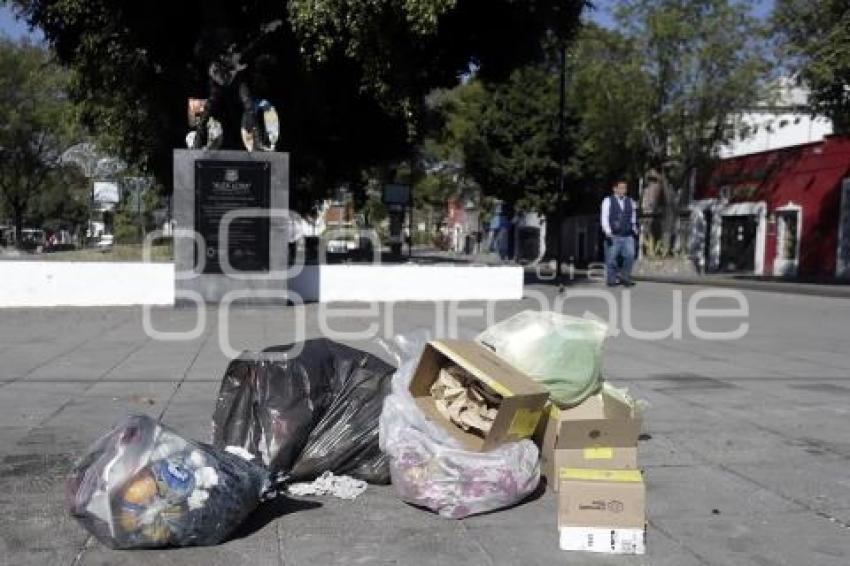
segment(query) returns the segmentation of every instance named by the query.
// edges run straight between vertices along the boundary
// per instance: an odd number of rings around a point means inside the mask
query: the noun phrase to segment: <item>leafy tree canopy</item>
[[[610,180],[625,174],[635,179],[654,169],[663,187],[664,237],[671,246],[679,209],[687,200],[687,190],[695,173],[706,169],[728,137],[734,116],[757,101],[769,71],[765,50],[765,30],[750,16],[747,5],[729,0],[623,0],[616,9],[617,30],[608,30],[589,24],[583,27],[567,50],[567,96],[566,165],[567,195],[574,203],[596,196],[587,187],[607,187]],[[538,62],[513,70],[506,81],[475,80],[442,96],[438,105],[443,113],[438,135],[433,136],[434,156],[460,162],[486,192],[523,208],[552,211],[558,173],[558,57],[554,53]]]
[[[617,9],[617,18],[624,30],[625,38],[634,45],[638,62],[648,81],[639,96],[648,96],[647,114],[643,116],[646,135],[645,144],[651,166],[673,175],[680,187],[693,168],[716,153],[719,145],[728,139],[730,118],[757,100],[769,69],[764,50],[766,32],[750,14],[748,4],[724,0],[625,0]],[[611,68],[612,72],[620,72],[619,66]]]
[[[517,64],[540,57],[540,40],[546,29],[573,29],[583,0],[254,0],[242,2],[215,0],[116,2],[109,0],[13,0],[31,24],[40,27],[61,61],[73,70],[72,97],[82,103],[84,118],[128,160],[154,172],[165,185],[171,184],[171,149],[182,146],[186,131],[186,98],[206,95],[206,69],[198,45],[222,26],[247,44],[258,38],[260,28],[278,20],[284,23],[261,43],[253,60],[256,95],[270,100],[281,114],[282,136],[279,148],[293,153],[295,189],[311,189],[300,197],[302,206],[340,180],[352,180],[363,167],[409,154],[410,143],[418,136],[423,96],[435,86],[450,86],[474,63],[484,77],[505,77]]]
[[[646,164],[647,154],[645,125],[651,113],[652,85],[634,41],[617,32],[589,24],[582,30],[568,52],[568,70],[570,77],[568,92],[569,107],[577,118],[576,130],[574,134],[576,158],[585,178],[594,180],[606,186],[617,177],[628,175],[635,178],[641,175]]]
[[[79,134],[76,107],[68,102],[66,94],[69,74],[55,64],[47,51],[42,47],[26,43],[16,43],[0,38],[0,197],[4,202],[5,211],[12,216],[18,235],[22,227],[25,215],[44,188],[62,182],[60,176],[65,174],[60,166],[61,153]]]
[[[833,120],[835,132],[850,133],[850,4],[845,0],[778,0],[773,15],[773,23],[780,42],[780,53],[786,58],[786,62],[812,90],[810,105],[815,112],[827,116]]]
[[[618,90],[618,99],[598,100],[604,105],[595,112],[611,112],[612,117],[625,105],[639,111],[627,139],[635,140],[634,131],[643,133],[643,142],[633,148],[641,159],[639,168],[642,172],[655,171],[662,189],[662,223],[659,238],[669,251],[679,246],[675,238],[679,210],[688,200],[689,189],[716,157],[719,149],[734,133],[730,127],[734,117],[760,99],[764,82],[770,75],[765,51],[766,29],[750,15],[748,3],[729,0],[625,0],[617,7],[616,18],[634,56],[599,67],[598,81],[610,84],[617,81],[633,81],[634,91]],[[635,97],[644,99],[635,105]]]

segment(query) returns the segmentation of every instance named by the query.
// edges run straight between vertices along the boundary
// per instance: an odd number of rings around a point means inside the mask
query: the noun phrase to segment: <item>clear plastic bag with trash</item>
[[[526,310],[489,327],[476,337],[477,341],[493,351],[504,360],[545,386],[556,403],[563,407],[575,406],[600,389],[602,382],[603,362],[603,345],[608,329],[606,324],[594,320],[566,315],[549,311],[536,311]]]
[[[213,418],[213,443],[215,447],[239,446],[258,458],[269,470],[294,482],[314,480],[326,472],[349,476],[372,483],[387,484],[390,476],[387,458],[378,447],[378,420],[395,368],[372,354],[327,339],[319,338],[293,344],[268,348],[259,353],[246,352],[229,364],[222,382]]]
[[[213,449],[208,445],[186,439],[147,416],[132,416],[92,445],[85,455],[76,462],[66,484],[66,497],[70,512],[90,533],[107,546],[118,549],[129,549],[216,544],[226,540],[255,508],[270,487],[267,470],[230,452]]]
[[[474,452],[466,450],[441,426],[428,420],[416,404],[408,389],[420,355],[429,337],[425,332],[397,337],[394,349],[400,366],[393,378],[391,394],[386,398],[380,420],[380,447],[389,457],[392,484],[398,496],[406,502],[427,508],[444,517],[458,519],[515,505],[533,493],[539,484],[540,472],[537,447],[530,440],[508,443],[488,452]]]

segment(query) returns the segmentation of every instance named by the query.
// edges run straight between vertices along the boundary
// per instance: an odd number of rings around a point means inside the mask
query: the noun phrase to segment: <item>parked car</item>
[[[111,250],[114,244],[114,235],[110,234],[102,234],[95,244],[95,246],[103,251],[107,251]]]
[[[42,251],[45,243],[45,233],[42,229],[24,228],[21,232],[21,239],[19,249],[39,253]]]

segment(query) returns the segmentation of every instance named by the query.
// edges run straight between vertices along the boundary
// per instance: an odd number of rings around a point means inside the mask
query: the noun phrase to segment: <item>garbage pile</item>
[[[474,342],[456,341],[432,341],[427,344],[419,358],[410,358],[400,366],[393,381],[392,394],[386,399],[380,419],[380,447],[389,456],[392,484],[398,496],[404,501],[427,508],[449,518],[460,518],[497,509],[519,503],[537,488],[540,476],[539,451],[529,438],[534,431],[547,397],[544,389],[503,363],[490,351]],[[451,414],[445,415],[439,406],[443,399],[433,397],[434,385],[447,367],[459,367],[490,390],[495,414],[487,430],[456,424]],[[500,363],[503,370],[496,381],[491,370]],[[461,397],[472,398],[472,393]]]
[[[239,446],[256,457],[273,473],[284,473],[293,481],[313,480],[328,471],[379,484],[389,482],[388,460],[378,447],[378,421],[385,398],[389,392],[395,368],[375,356],[327,339],[312,339],[299,344],[273,347],[258,353],[246,352],[229,364],[222,382],[213,418],[213,443],[215,447]]]
[[[474,340],[429,340],[419,337],[400,337],[397,369],[373,355],[322,338],[243,354],[227,366],[213,415],[213,446],[187,440],[147,417],[133,417],[98,441],[76,465],[67,486],[70,512],[102,542],[117,549],[221,543],[266,498],[289,488],[291,494],[329,494],[348,499],[361,494],[367,483],[391,483],[399,499],[454,520],[519,504],[538,489],[541,475],[559,496],[558,523],[561,549],[642,555],[645,546],[644,483],[637,465],[637,443],[644,405],[602,380],[602,344],[608,329],[599,322],[547,312],[525,311],[487,329]]]
[[[608,327],[595,321],[548,312],[524,311],[485,330],[476,340],[547,388],[551,395],[533,439],[540,448],[542,473],[551,489],[558,494],[558,525],[561,549],[620,554],[645,554],[645,485],[637,460],[637,447],[645,404],[630,397],[626,391],[603,381],[602,348]]]
[[[147,416],[133,416],[97,441],[75,465],[66,485],[70,512],[101,542],[113,548],[122,549],[216,544],[226,539],[257,506],[265,490],[269,488],[268,475],[263,468],[225,451],[185,439]]]

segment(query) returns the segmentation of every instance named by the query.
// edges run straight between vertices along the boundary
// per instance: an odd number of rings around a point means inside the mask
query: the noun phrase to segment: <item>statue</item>
[[[249,67],[260,45],[283,24],[280,19],[261,27],[259,35],[251,42],[241,48],[233,38],[230,28],[215,28],[206,33],[199,41],[195,49],[197,55],[208,64],[207,71],[209,88],[208,99],[189,99],[189,123],[193,129],[187,137],[187,146],[196,149],[218,149],[233,143],[236,125],[234,115],[239,114],[239,138],[247,151],[274,151],[280,131],[278,115],[273,106],[266,100],[255,100],[252,93]]]

